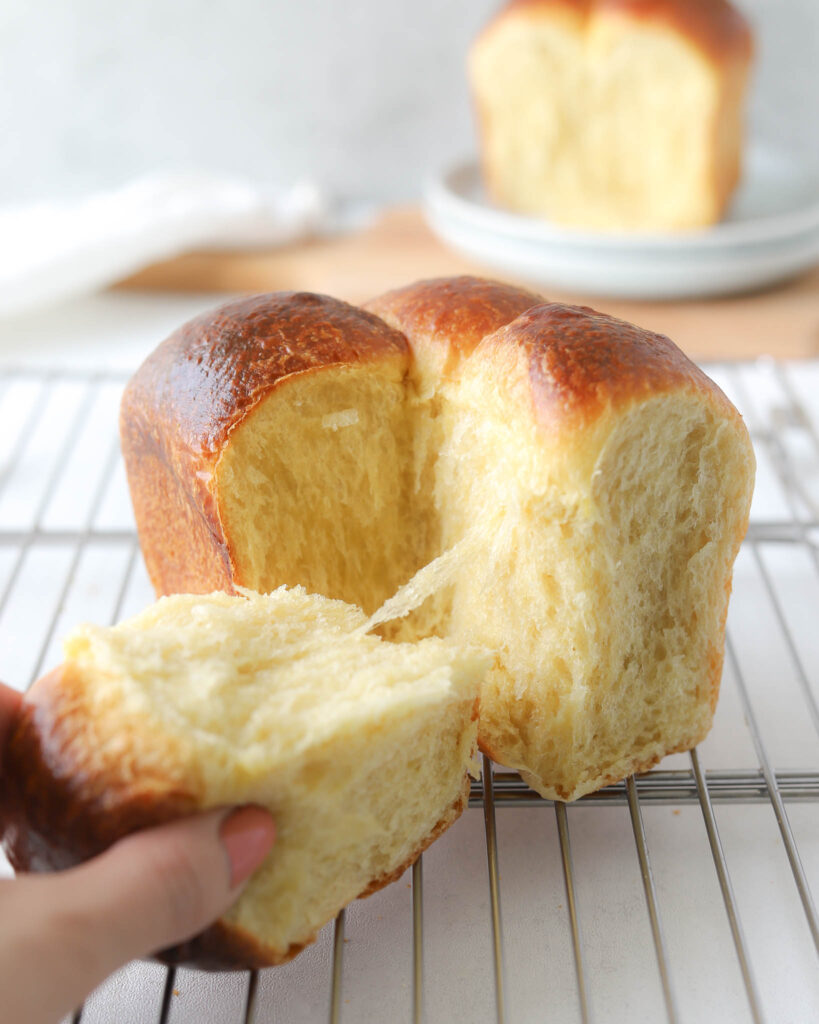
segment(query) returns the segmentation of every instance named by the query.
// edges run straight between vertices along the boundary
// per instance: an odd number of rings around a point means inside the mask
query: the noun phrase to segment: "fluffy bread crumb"
[[[199,809],[252,802],[269,808],[277,825],[277,843],[224,920],[261,943],[271,964],[291,956],[350,900],[381,885],[406,867],[435,835],[455,818],[462,807],[468,769],[475,770],[476,702],[487,657],[434,637],[413,645],[391,643],[365,633],[366,618],[358,608],[305,593],[304,588],[281,588],[269,595],[168,596],[128,621],[111,628],[81,627],[65,643],[65,677],[71,680],[71,738],[62,755],[89,764],[106,792],[132,799],[143,789],[191,792]]]

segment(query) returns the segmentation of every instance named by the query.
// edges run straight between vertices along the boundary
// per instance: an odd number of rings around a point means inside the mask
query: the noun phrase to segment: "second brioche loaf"
[[[458,544],[458,557],[437,592],[384,635],[410,639],[435,633],[473,642],[492,651],[495,661],[482,690],[478,742],[497,760],[518,770],[543,795],[571,800],[700,741],[711,725],[721,674],[724,626],[734,558],[747,524],[754,469],[753,453],[743,421],[719,389],[667,339],[588,309],[545,303],[532,293],[475,278],[425,281],[380,297],[365,312],[324,296],[284,293],[241,300],[186,325],[150,357],[126,390],[122,410],[123,449],[146,563],[158,592],[228,590],[242,585],[265,593],[285,583],[346,600],[371,613],[418,569]]]
[[[702,227],[719,220],[739,179],[742,156],[744,95],[751,55],[751,34],[741,14],[724,0],[511,0],[482,32],[470,50],[470,79],[478,116],[484,174],[491,197],[507,208],[589,230],[666,231]]]

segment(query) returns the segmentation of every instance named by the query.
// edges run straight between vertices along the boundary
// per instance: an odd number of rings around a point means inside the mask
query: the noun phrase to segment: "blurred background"
[[[191,167],[233,174],[276,186],[307,178],[318,182],[332,197],[397,201],[418,197],[426,175],[476,148],[464,66],[468,43],[499,4],[496,0],[353,0],[344,4],[318,0],[235,0],[224,2],[146,0],[118,5],[105,0],[4,0],[0,5],[0,122],[4,144],[0,152],[0,203],[75,195],[113,186],[149,171]],[[755,26],[757,53],[750,105],[750,135],[780,144],[819,167],[819,4],[814,0],[736,0]]]

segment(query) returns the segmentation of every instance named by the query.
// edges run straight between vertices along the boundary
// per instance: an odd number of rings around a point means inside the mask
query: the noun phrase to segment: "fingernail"
[[[262,862],[272,846],[275,836],[275,827],[269,811],[253,805],[235,809],[223,821],[219,830],[219,835],[229,858],[231,874],[230,887],[234,887],[246,880],[249,876]]]

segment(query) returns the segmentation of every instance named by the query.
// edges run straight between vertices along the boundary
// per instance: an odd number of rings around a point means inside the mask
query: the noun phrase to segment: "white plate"
[[[708,229],[667,234],[606,234],[576,230],[502,210],[487,200],[476,161],[459,164],[431,183],[426,193],[426,215],[434,231],[449,244],[469,257],[496,269],[544,285],[603,296],[648,299],[686,298],[745,291],[781,281],[819,262],[819,171],[807,169],[787,154],[770,146],[756,145],[749,149],[743,181],[725,220]]]

